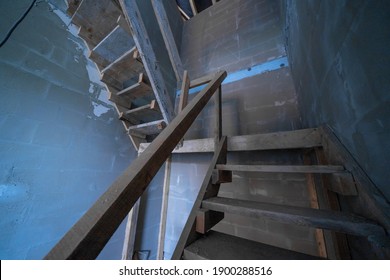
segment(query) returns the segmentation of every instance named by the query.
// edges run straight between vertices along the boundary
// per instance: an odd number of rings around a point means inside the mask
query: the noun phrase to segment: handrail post
[[[215,113],[215,128],[214,132],[215,136],[215,147],[217,147],[217,146],[220,141],[222,137],[222,90],[220,85],[216,93],[214,93]]]

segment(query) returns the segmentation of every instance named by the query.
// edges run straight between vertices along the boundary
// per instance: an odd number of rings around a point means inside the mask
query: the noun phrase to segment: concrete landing
[[[196,241],[187,247],[184,251],[183,258],[187,260],[211,260],[213,259],[222,260],[297,260],[320,259],[316,257],[296,252],[252,241],[229,235],[213,231],[210,231],[207,236]]]

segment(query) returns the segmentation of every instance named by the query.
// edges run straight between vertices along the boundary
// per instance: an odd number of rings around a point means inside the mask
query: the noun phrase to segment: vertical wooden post
[[[140,197],[129,213],[125,232],[125,236],[123,249],[122,254],[122,260],[131,260],[133,257],[135,246],[134,248],[136,233],[136,229],[137,225],[140,202],[141,198]]]
[[[215,148],[217,145],[220,141],[222,137],[222,93],[221,86],[220,86],[217,91],[214,95],[215,111],[215,116],[216,120],[215,125]]]
[[[170,184],[171,162],[171,155],[167,160],[165,164],[164,184],[163,187],[162,202],[160,220],[159,235],[158,239],[157,258],[159,260],[163,260],[164,258],[165,235],[166,229],[167,210],[168,206],[169,192]]]
[[[189,0],[190,4],[193,14],[194,17],[198,12],[197,11],[196,5],[194,1],[195,0]]]

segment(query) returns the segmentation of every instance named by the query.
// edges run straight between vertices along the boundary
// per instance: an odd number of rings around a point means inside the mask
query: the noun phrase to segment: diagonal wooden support
[[[163,130],[151,144],[110,187],[69,231],[65,235],[46,256],[45,259],[93,259],[97,257],[117,228],[132,208],[135,203],[144,192],[151,181],[183,136],[210,99],[213,94],[219,87],[227,75],[225,71],[216,74],[214,78],[191,102],[171,123],[167,128]]]
[[[226,136],[221,138],[221,140],[216,149],[212,160],[208,169],[205,177],[201,186],[197,197],[195,201],[186,223],[180,237],[173,254],[172,257],[173,260],[182,258],[181,257],[184,249],[188,242],[193,236],[195,233],[195,220],[203,200],[207,193],[209,189],[213,189],[211,182],[212,177],[216,164],[221,164],[226,163],[227,145]]]

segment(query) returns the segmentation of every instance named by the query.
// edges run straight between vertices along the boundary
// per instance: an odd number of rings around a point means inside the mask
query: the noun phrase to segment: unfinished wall
[[[85,48],[82,42],[69,31],[60,17],[65,21],[70,21],[56,6],[64,10],[64,1],[53,1],[50,7],[45,1],[37,4],[4,46],[0,50],[0,259],[41,259],[96,200],[128,165],[135,156],[132,146],[106,97],[106,90],[99,82],[93,67],[85,58]],[[0,39],[25,10],[31,1],[0,1]],[[123,242],[124,224],[113,237],[99,257],[105,259],[120,259]]]
[[[301,128],[297,98],[283,44],[282,22],[278,1],[228,0],[220,2],[185,22],[183,33],[181,56],[184,66],[189,72],[190,78],[194,79],[221,69],[228,71],[228,77],[222,87],[223,117],[223,134],[230,136],[292,130]],[[212,155],[186,155],[174,156],[171,178],[171,189],[168,208],[168,223],[165,256],[169,257],[172,253],[193,201],[203,179]],[[304,175],[278,174],[243,174],[235,175],[231,184],[222,184],[219,196],[308,207],[307,187]],[[253,240],[317,256],[313,230],[308,228],[281,224],[265,220],[258,220],[226,214],[223,222],[216,226],[215,230]],[[272,163],[295,164],[302,163],[300,158],[296,153],[253,152],[249,153],[229,153],[227,163],[238,164],[257,164]],[[214,108],[212,99],[209,104],[191,127],[185,138],[190,139],[213,137],[214,123]],[[190,94],[189,99],[193,98],[195,94]]]
[[[330,125],[342,142],[353,155],[374,182],[381,190],[389,200],[390,192],[388,176],[388,169],[390,157],[390,93],[390,51],[388,47],[390,43],[390,6],[387,1],[371,1],[367,0],[349,1],[288,1],[286,3],[286,39],[290,63],[295,84],[299,97],[300,110],[305,126],[313,127],[323,123]]]

